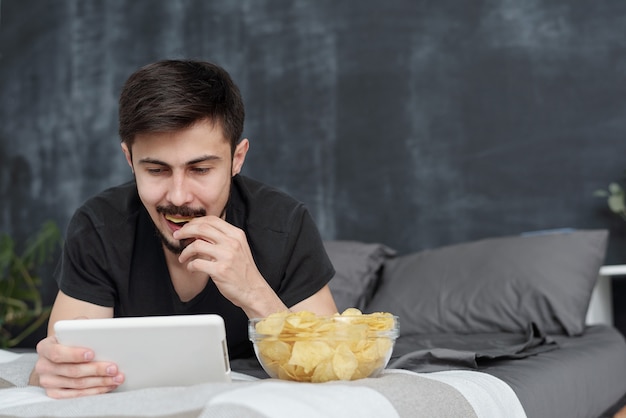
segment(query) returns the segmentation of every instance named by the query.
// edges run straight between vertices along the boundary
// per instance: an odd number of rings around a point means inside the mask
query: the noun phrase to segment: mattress
[[[545,336],[532,329],[526,334],[416,335],[403,336],[398,340],[390,366],[380,377],[347,382],[330,382],[326,384],[308,384],[255,378],[263,376],[256,361],[233,361],[233,370],[240,378],[233,384],[204,384],[182,387],[155,388],[60,401],[49,400],[41,388],[26,386],[36,358],[34,353],[19,355],[13,354],[0,365],[0,391],[0,416],[118,416],[122,414],[129,416],[234,416],[292,416],[295,410],[299,416],[323,416],[330,417],[359,416],[438,417],[459,416],[481,418],[502,417],[538,418],[543,417],[599,417],[626,393],[626,341],[616,329],[605,326],[592,326],[581,337]]]
[[[626,343],[621,333],[614,328],[604,325],[595,325],[586,328],[583,335],[576,337],[540,335],[535,328],[525,335],[513,334],[476,334],[466,335],[448,334],[403,336],[398,340],[390,366],[422,373],[436,372],[444,370],[475,370],[490,374],[505,382],[513,389],[524,409],[528,418],[560,417],[569,418],[582,417],[597,418],[622,398],[626,392]]]
[[[487,362],[480,369],[508,383],[518,396],[529,418],[540,417],[590,417],[597,418],[626,394],[626,344],[621,333],[614,328],[602,325],[587,327],[586,333],[579,337],[554,337],[560,349],[513,361],[499,361]]]

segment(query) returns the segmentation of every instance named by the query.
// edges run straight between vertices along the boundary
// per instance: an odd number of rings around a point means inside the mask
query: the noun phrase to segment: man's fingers
[[[199,258],[205,259],[209,261],[216,261],[217,256],[220,251],[220,247],[203,240],[195,240],[184,249],[179,256],[178,261],[182,264],[184,264],[191,260]]]
[[[222,235],[233,237],[237,236],[240,229],[234,226],[220,218],[215,216],[207,216],[205,217],[197,218],[186,224],[180,229],[174,232],[173,235],[175,239],[196,238],[200,238],[209,241],[217,240]]]
[[[37,351],[39,355],[44,357],[55,363],[81,363],[88,362],[94,359],[94,352],[87,348],[62,346],[58,344],[56,337],[52,336],[44,339],[37,344]]]
[[[41,377],[41,381],[45,383],[45,387],[49,388],[49,390],[62,389],[85,390],[96,389],[100,387],[118,387],[124,380],[123,374],[119,374],[115,376],[100,377],[98,376],[89,376],[77,378],[67,377],[60,375],[45,375]]]
[[[53,363],[43,360],[39,360],[36,366],[37,371],[40,376],[40,385],[47,386],[57,384],[56,379],[75,379],[92,378],[101,379],[106,378],[113,379],[122,376],[115,364],[106,362],[70,363]],[[85,383],[81,382],[73,385],[67,387],[88,387]],[[113,381],[105,384],[108,385],[122,382]]]
[[[109,392],[115,389],[118,385],[114,385],[108,386],[93,387],[86,389],[55,388],[46,390],[46,394],[50,397],[56,399],[64,399],[73,398],[77,397],[101,394]]]
[[[56,374],[40,374],[40,385],[45,387],[47,395],[54,398],[66,398],[104,393],[111,391],[124,382],[125,376],[118,372],[117,366],[106,363],[89,363],[80,365],[74,364],[69,364],[57,365]],[[85,367],[97,365],[95,373],[93,367]]]
[[[101,377],[114,376],[118,376],[118,369],[115,364],[106,362],[92,362],[88,363],[78,363],[80,364],[69,363],[59,364],[56,370],[59,375],[71,378],[80,378],[90,376],[96,376]]]

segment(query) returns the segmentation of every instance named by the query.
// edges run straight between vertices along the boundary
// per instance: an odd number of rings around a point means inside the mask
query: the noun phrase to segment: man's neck
[[[178,261],[178,255],[164,247],[163,248],[165,258],[172,284],[181,301],[186,302],[192,299],[200,293],[205,288],[209,278],[205,273],[197,272],[189,272],[186,267]]]

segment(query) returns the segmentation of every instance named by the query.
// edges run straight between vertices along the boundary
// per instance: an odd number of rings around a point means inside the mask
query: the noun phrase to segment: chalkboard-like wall
[[[281,188],[309,205],[324,238],[383,242],[402,253],[475,239],[553,228],[610,228],[612,234],[608,262],[626,262],[626,224],[610,213],[593,191],[624,177],[626,149],[626,1],[553,0],[547,1],[365,0],[361,1],[223,0],[201,1],[168,0],[94,1],[3,0],[0,6],[0,229],[23,240],[45,220],[54,219],[64,229],[75,208],[90,195],[130,177],[117,137],[117,96],[126,77],[140,66],[162,58],[197,58],[217,62],[229,70],[241,89],[248,107],[245,135],[252,141],[244,173]]]

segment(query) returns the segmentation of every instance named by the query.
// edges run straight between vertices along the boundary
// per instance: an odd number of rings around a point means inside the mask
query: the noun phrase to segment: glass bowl
[[[323,382],[335,380],[352,380],[377,376],[386,366],[390,358],[395,341],[399,334],[399,324],[398,317],[388,313],[361,314],[357,309],[347,309],[344,313],[330,316],[320,316],[310,312],[283,312],[271,315],[265,318],[254,318],[249,320],[248,333],[258,360],[270,377],[286,380],[306,382]]]

